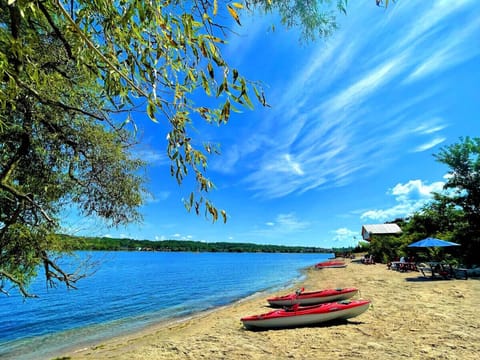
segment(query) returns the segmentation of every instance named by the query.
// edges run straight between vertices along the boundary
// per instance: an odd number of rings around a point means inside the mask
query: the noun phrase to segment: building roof
[[[369,240],[371,237],[371,235],[379,235],[398,234],[402,232],[401,228],[396,224],[392,223],[388,224],[375,224],[363,225],[362,228],[362,236],[365,240]]]

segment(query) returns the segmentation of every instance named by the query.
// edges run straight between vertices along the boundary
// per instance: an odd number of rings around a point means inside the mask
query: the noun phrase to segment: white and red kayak
[[[338,260],[329,260],[331,261],[326,261],[318,263],[315,266],[316,269],[331,268],[343,268],[347,266],[347,265],[344,261]]]
[[[241,318],[244,326],[248,329],[273,329],[295,327],[313,325],[336,320],[344,320],[355,317],[363,313],[370,307],[370,300],[344,300],[344,301],[328,303],[303,307],[295,305],[290,309],[279,309],[264,314],[248,316]]]
[[[298,304],[302,306],[311,305],[329,302],[349,299],[358,293],[358,289],[351,287],[349,288],[326,289],[322,290],[305,292],[303,288],[294,293],[270,298],[266,299],[271,306],[281,307],[284,306],[291,306],[295,304]]]

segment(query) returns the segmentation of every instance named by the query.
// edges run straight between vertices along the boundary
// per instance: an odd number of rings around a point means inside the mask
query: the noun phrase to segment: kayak
[[[313,325],[336,320],[344,320],[355,317],[363,313],[370,307],[370,300],[344,300],[344,301],[328,303],[303,307],[296,305],[289,309],[278,309],[264,314],[248,316],[241,318],[243,325],[248,329],[274,329],[295,327]]]
[[[347,265],[344,261],[336,260],[331,260],[333,261],[328,261],[317,263],[315,266],[315,268],[319,269],[328,268],[343,268],[347,266]]]
[[[271,306],[290,306],[296,304],[303,306],[343,300],[349,299],[358,293],[358,289],[353,287],[349,288],[345,288],[327,289],[315,291],[304,292],[303,288],[294,293],[270,298],[266,299]]]

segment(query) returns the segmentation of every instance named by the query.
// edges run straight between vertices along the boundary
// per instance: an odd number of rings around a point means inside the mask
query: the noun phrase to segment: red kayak
[[[343,268],[347,266],[347,265],[344,261],[338,260],[332,260],[330,261],[326,261],[318,263],[315,266],[316,269],[331,268]]]
[[[335,302],[303,307],[295,305],[290,309],[280,309],[259,315],[254,315],[241,318],[244,326],[248,329],[273,329],[313,325],[335,320],[344,320],[355,317],[363,313],[370,307],[370,300],[344,300],[346,301]]]
[[[295,304],[298,304],[302,306],[311,305],[329,302],[349,299],[358,293],[358,289],[353,287],[349,288],[326,289],[317,291],[304,292],[303,288],[298,291],[297,292],[281,296],[269,298],[267,300],[271,306],[281,307],[282,306],[291,306]]]

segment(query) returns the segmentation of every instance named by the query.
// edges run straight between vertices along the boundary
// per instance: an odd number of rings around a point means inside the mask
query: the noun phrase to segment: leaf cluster
[[[302,0],[266,0],[245,0],[246,8],[257,8],[266,13],[279,12],[281,24],[288,28],[299,28],[301,32],[300,41],[305,42],[313,41],[319,38],[330,36],[338,27],[337,18],[338,13],[342,13],[346,15],[348,0],[310,0],[306,1]]]
[[[138,172],[143,165],[142,161],[133,157],[129,149],[134,143],[131,132],[114,124],[107,115],[112,109],[101,95],[103,90],[98,81],[98,72],[89,63],[87,54],[81,62],[79,51],[81,43],[73,36],[66,24],[57,23],[48,3],[20,2],[7,2],[2,0],[0,18],[0,75],[1,79],[0,92],[0,290],[6,292],[8,283],[19,288],[23,296],[32,296],[25,290],[31,278],[37,274],[39,264],[43,266],[48,283],[62,282],[73,289],[81,274],[66,274],[56,263],[54,254],[65,250],[52,234],[58,230],[62,211],[73,204],[85,215],[96,215],[109,221],[111,225],[123,224],[141,219],[137,207],[142,203],[143,177]]]
[[[331,10],[320,6],[330,1],[247,1],[236,2],[212,0],[177,1],[103,0],[52,1],[0,0],[0,290],[6,291],[7,283],[18,287],[24,296],[30,296],[25,287],[40,265],[44,266],[47,282],[60,281],[73,288],[80,275],[66,273],[55,263],[53,254],[66,249],[56,235],[64,208],[74,205],[86,216],[97,215],[113,226],[142,219],[137,209],[143,202],[145,176],[142,172],[145,163],[132,151],[138,140],[137,122],[145,116],[167,129],[166,152],[170,160],[170,173],[180,185],[192,173],[197,187],[185,201],[185,206],[216,221],[220,218],[227,220],[227,212],[218,209],[205,195],[215,186],[206,175],[208,157],[220,153],[218,144],[200,143],[191,135],[196,123],[203,122],[217,126],[227,124],[240,108],[253,108],[253,101],[268,107],[261,85],[247,79],[236,69],[227,65],[222,52],[229,26],[221,23],[227,14],[239,25],[245,10],[279,11],[286,26],[304,26],[304,38],[313,38],[314,29],[320,36],[329,34],[335,27]],[[346,3],[338,0],[341,11]]]

